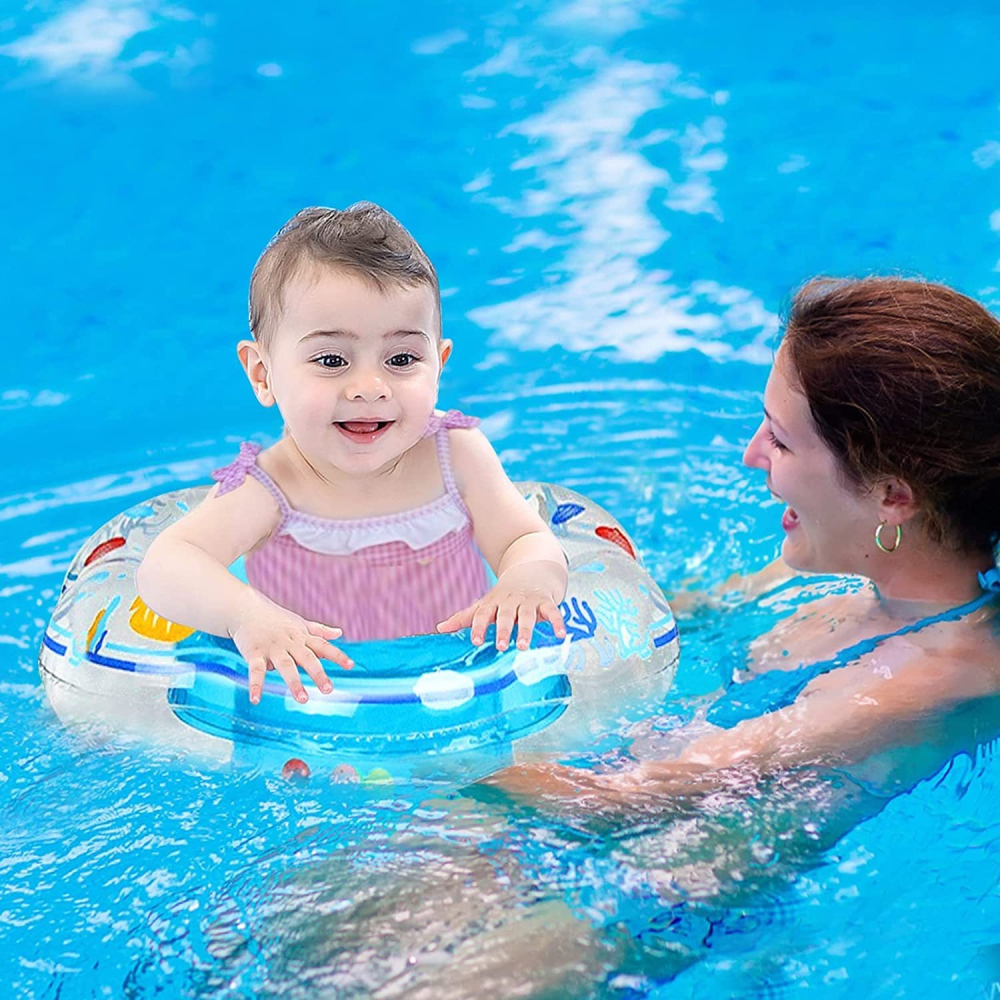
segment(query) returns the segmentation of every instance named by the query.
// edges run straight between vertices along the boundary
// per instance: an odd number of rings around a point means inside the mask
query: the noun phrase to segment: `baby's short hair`
[[[282,306],[283,291],[288,282],[306,266],[326,266],[361,278],[382,291],[393,285],[408,287],[426,285],[433,293],[440,327],[440,294],[437,274],[429,259],[407,230],[389,212],[370,202],[358,202],[343,210],[320,207],[305,208],[288,220],[270,241],[258,260],[251,276],[249,299],[249,323],[253,338],[265,348],[269,346]]]

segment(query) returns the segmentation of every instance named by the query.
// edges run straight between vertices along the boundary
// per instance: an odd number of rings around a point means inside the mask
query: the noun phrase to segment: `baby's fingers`
[[[313,680],[321,692],[327,694],[332,693],[333,685],[322,666],[316,653],[308,646],[296,656],[296,660]]]
[[[296,702],[303,703],[308,700],[308,696],[301,682],[297,665],[289,652],[286,651],[271,657],[271,661],[277,671],[285,681]]]
[[[437,631],[443,633],[452,632],[471,626],[474,615],[478,607],[478,602],[473,604],[457,612],[437,625]]]
[[[330,640],[340,638],[343,634],[342,629],[314,621],[308,621],[305,623],[310,634]]]
[[[494,603],[481,603],[476,610],[472,618],[471,627],[471,640],[473,644],[478,645],[484,641],[485,632],[489,624],[494,621],[496,615],[497,607]]]
[[[350,670],[355,666],[354,662],[345,652],[323,638],[312,636],[306,639],[306,646],[317,656],[334,662],[344,669]]]
[[[259,655],[251,657],[248,661],[249,673],[249,695],[251,704],[258,704],[260,700],[262,689],[266,675],[267,665],[267,661],[265,657]]]
[[[496,618],[496,647],[501,650],[507,649],[517,616],[517,604],[514,598],[506,598],[497,609]]]
[[[530,646],[533,629],[537,619],[536,607],[529,602],[525,602],[519,607],[517,619],[517,649],[526,649]]]
[[[538,609],[538,614],[542,618],[550,623],[556,636],[563,639],[566,635],[566,631],[564,619],[560,609],[551,599],[546,599],[541,602]]]

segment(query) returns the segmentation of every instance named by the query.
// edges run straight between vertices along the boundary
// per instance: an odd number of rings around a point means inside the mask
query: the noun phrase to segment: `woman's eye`
[[[402,368],[407,367],[420,360],[418,357],[409,352],[396,354],[389,358],[388,364],[393,367]]]
[[[329,354],[318,357],[314,360],[322,367],[333,368],[343,367],[346,363],[345,359],[338,355]]]
[[[772,431],[768,431],[769,438],[772,445],[782,451],[787,450],[787,446],[784,445],[775,435]]]

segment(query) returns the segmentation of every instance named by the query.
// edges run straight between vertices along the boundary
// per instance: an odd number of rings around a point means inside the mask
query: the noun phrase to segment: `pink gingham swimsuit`
[[[272,479],[255,463],[262,446],[244,441],[235,461],[211,474],[220,483],[219,496],[241,485],[249,473],[271,493],[281,509],[281,521],[268,540],[244,558],[248,583],[272,600],[306,619],[340,627],[348,640],[382,639],[436,632],[436,624],[475,601],[489,590],[484,562],[474,541],[470,516],[455,483],[450,456],[449,428],[475,426],[479,421],[453,410],[432,417],[425,435],[435,437],[445,494],[420,507],[394,514],[370,518],[330,519],[294,510]]]

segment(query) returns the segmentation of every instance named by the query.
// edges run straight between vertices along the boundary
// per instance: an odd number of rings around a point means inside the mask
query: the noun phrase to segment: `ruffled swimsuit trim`
[[[371,546],[399,540],[415,550],[422,549],[470,523],[471,517],[458,489],[451,464],[448,430],[452,428],[468,428],[477,426],[480,420],[454,410],[431,416],[423,437],[434,436],[445,493],[441,496],[418,507],[392,514],[361,518],[327,518],[294,509],[273,479],[256,464],[262,446],[254,442],[241,442],[237,459],[228,465],[212,472],[212,478],[220,483],[219,497],[238,488],[249,475],[263,485],[277,502],[282,515],[274,535],[290,534],[309,548],[329,554],[351,554]]]

